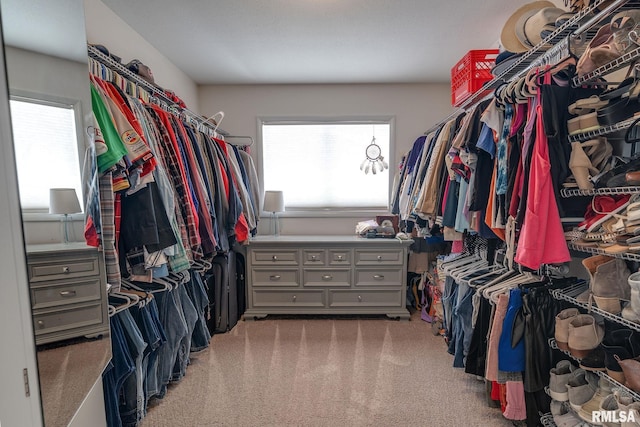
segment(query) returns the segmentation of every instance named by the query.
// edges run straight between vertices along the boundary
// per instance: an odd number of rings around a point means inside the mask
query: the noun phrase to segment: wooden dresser
[[[103,256],[96,248],[75,242],[66,244],[27,245],[27,265],[36,344],[44,344],[71,338],[86,336],[98,336],[109,332],[108,305],[106,294],[106,281]]]
[[[383,314],[393,318],[409,319],[409,313],[406,308],[406,281],[408,248],[412,242],[395,239],[368,239],[354,236],[260,236],[251,240],[247,248],[247,308],[244,319],[260,318],[270,314]]]

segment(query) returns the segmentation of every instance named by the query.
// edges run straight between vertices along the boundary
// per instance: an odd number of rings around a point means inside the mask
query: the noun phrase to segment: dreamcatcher
[[[381,172],[389,167],[387,163],[382,155],[382,151],[379,145],[376,144],[375,136],[373,136],[371,143],[367,146],[365,151],[366,157],[363,161],[360,166],[360,170],[364,170],[365,174],[368,174],[370,170],[374,175],[378,172]]]

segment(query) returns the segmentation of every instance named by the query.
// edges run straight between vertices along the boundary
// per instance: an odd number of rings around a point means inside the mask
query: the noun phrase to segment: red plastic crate
[[[485,83],[493,78],[491,71],[495,64],[495,60],[499,52],[499,49],[489,49],[485,50],[470,50],[451,70],[451,93],[452,105],[456,107],[460,105],[472,95],[480,89]]]

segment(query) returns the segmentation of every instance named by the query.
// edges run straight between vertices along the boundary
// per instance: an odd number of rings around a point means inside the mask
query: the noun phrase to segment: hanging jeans
[[[152,382],[155,388],[157,385],[157,358],[158,350],[165,341],[164,332],[159,329],[151,314],[153,308],[157,309],[154,298],[152,299],[141,308],[134,306],[130,307],[129,311],[133,317],[147,345],[145,349],[142,362],[143,384],[143,391],[144,399],[141,406],[137,408],[141,418],[146,415],[146,408],[150,395],[150,391],[156,395],[157,389],[150,390],[149,384]]]
[[[176,298],[178,310],[186,325],[187,330],[185,335],[181,339],[178,347],[178,351],[171,379],[173,381],[178,381],[183,378],[186,373],[187,366],[189,362],[189,357],[191,346],[191,339],[198,316],[195,308],[188,295],[186,288],[187,284],[183,284],[172,292]]]
[[[444,316],[444,322],[443,327],[446,332],[446,336],[449,342],[452,342],[453,331],[454,325],[452,319],[453,309],[457,296],[457,284],[452,277],[446,275],[445,282],[445,286],[442,301]]]
[[[195,352],[203,350],[208,347],[211,337],[207,327],[205,314],[208,310],[209,300],[204,285],[202,276],[195,271],[191,271],[191,280],[185,286],[190,299],[195,307],[197,314],[197,318],[192,335],[191,352]]]
[[[121,322],[118,316],[112,316],[110,319],[110,330],[112,346],[112,358],[103,374],[104,397],[107,425],[111,427],[115,427],[122,426],[118,404],[119,404],[119,397],[123,384],[128,377],[134,374],[135,368],[134,362],[129,352]]]
[[[452,341],[449,344],[450,353],[453,345],[453,350],[454,358],[453,367],[460,368],[464,367],[470,346],[473,332],[472,320],[473,310],[473,306],[472,302],[474,290],[465,284],[458,284],[457,296],[453,312],[454,333]]]
[[[160,292],[155,294],[158,306],[160,320],[164,328],[167,339],[167,342],[160,349],[158,357],[158,373],[160,390],[156,397],[163,398],[166,392],[166,387],[171,379],[172,370],[177,358],[179,346],[181,341],[186,335],[188,331],[186,323],[182,314],[178,309],[177,302],[174,295],[175,291],[170,291]]]
[[[164,327],[160,321],[158,307],[155,298],[146,304],[145,308],[147,308],[154,330],[156,330],[161,340],[160,344],[157,349],[152,351],[149,356],[147,366],[145,388],[147,404],[151,397],[157,396],[161,390],[161,383],[159,375],[159,356],[162,350],[167,344],[167,336]]]
[[[145,349],[147,345],[129,310],[128,309],[115,314],[120,318],[130,353],[134,362],[135,372],[128,376],[123,385],[122,399],[120,402],[120,415],[123,427],[134,427],[142,420],[144,399],[143,382],[144,377],[142,363]]]

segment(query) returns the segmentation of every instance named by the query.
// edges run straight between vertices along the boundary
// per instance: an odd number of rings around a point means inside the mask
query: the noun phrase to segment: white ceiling
[[[201,84],[374,83],[449,82],[451,67],[469,50],[496,47],[503,24],[515,9],[531,0],[214,0],[101,0],[111,9],[195,81]],[[84,54],[83,26],[74,25],[82,18],[81,0],[1,0],[5,40],[11,45],[76,59]]]
[[[496,47],[503,24],[514,10],[531,0],[212,0],[104,0],[102,1],[196,82],[202,84],[311,83],[404,83],[449,81],[451,67],[469,50]]]

